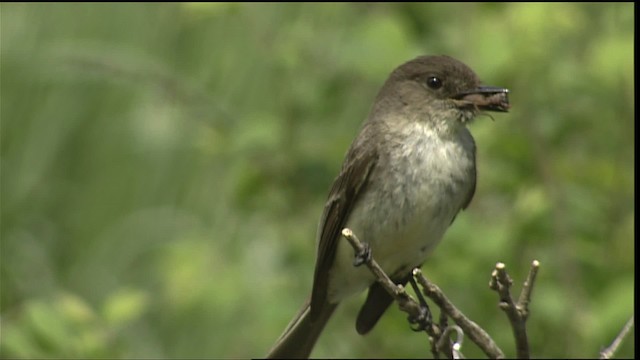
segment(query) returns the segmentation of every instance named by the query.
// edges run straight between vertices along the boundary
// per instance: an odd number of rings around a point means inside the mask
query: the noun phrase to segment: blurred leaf
[[[121,290],[111,295],[106,301],[103,307],[104,318],[107,323],[111,326],[117,327],[137,319],[141,316],[147,307],[149,301],[146,294],[140,290],[130,289],[121,289]]]

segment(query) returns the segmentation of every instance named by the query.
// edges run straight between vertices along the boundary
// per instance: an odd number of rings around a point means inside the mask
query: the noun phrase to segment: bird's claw
[[[415,326],[411,326],[411,329],[416,332],[422,331],[428,328],[432,325],[432,316],[429,308],[424,306],[420,306],[420,314],[417,316],[409,315],[408,320],[410,324],[415,324]]]
[[[357,252],[354,257],[353,266],[357,267],[361,265],[370,261],[372,257],[371,248],[368,243],[364,243],[363,246],[362,250]]]

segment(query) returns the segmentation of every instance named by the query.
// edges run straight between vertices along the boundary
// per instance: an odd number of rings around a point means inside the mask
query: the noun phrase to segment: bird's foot
[[[421,305],[420,308],[420,312],[418,316],[409,315],[408,318],[409,323],[416,326],[411,326],[411,330],[418,332],[422,331],[432,326],[433,322],[432,321],[432,317],[429,307]]]
[[[353,266],[357,267],[361,265],[370,261],[372,257],[371,246],[367,243],[363,243],[363,248],[355,254],[354,260],[353,262]]]

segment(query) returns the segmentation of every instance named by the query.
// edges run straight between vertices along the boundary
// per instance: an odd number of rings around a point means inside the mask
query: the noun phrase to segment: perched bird
[[[353,267],[354,251],[341,236],[342,229],[348,227],[369,246],[372,256],[396,283],[406,284],[414,267],[421,266],[460,211],[468,206],[474,194],[476,185],[475,142],[465,125],[482,111],[506,111],[510,108],[507,89],[482,85],[476,74],[462,62],[447,56],[421,56],[401,65],[392,72],[378,93],[369,115],[347,153],[340,172],[331,187],[320,221],[317,236],[317,253],[311,297],[287,327],[267,356],[271,358],[303,358],[308,357],[327,322],[341,300],[369,288],[368,295],[357,317],[356,328],[361,335],[369,332],[392,302],[392,297],[379,285],[366,267]]]

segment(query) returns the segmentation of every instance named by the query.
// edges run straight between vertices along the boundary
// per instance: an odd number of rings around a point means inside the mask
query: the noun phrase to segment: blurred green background
[[[478,145],[479,187],[470,208],[458,218],[423,269],[464,313],[488,331],[509,356],[515,355],[510,327],[487,283],[496,261],[505,262],[518,290],[534,258],[542,263],[528,322],[533,357],[594,357],[611,342],[634,311],[634,9],[632,4],[224,4],[1,4],[1,231],[0,356],[4,358],[65,357],[92,358],[231,358],[263,356],[304,301],[311,288],[317,222],[330,185],[381,84],[394,67],[421,54],[448,54],[470,65],[487,84],[511,88],[512,112],[480,118],[470,126]],[[392,307],[369,336],[357,336],[353,322],[364,295],[341,305],[312,354],[324,357],[431,357],[424,335],[409,330],[405,314]],[[628,337],[617,355],[634,357],[633,340]],[[462,351],[470,357],[483,355],[467,338]]]

